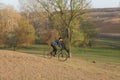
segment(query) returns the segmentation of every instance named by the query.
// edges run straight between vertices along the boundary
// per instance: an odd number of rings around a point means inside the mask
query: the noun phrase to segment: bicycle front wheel
[[[61,51],[58,55],[58,60],[61,61],[66,61],[68,57],[68,56],[67,52],[63,50],[64,51]]]

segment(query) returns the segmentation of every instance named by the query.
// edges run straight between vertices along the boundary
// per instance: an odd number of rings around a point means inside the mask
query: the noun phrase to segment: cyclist
[[[51,43],[51,47],[53,48],[53,52],[54,52],[53,56],[55,56],[57,51],[57,45],[61,50],[62,48],[62,44],[63,40],[60,36],[60,38],[52,42]]]

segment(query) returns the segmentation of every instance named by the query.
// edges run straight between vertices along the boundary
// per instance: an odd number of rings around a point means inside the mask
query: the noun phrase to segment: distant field
[[[95,46],[98,47],[96,46],[101,47],[99,46],[104,47],[106,46],[108,48],[119,48],[120,50],[120,34],[110,33],[102,33],[104,34],[100,34],[98,35],[96,40],[95,41]]]
[[[93,9],[88,13],[88,17],[91,22],[92,20],[100,32],[101,33],[114,33],[118,34],[119,33],[120,35],[120,8],[105,8],[101,9]]]

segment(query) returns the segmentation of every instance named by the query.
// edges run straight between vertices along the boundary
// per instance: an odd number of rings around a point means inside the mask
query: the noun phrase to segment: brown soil
[[[59,62],[56,58],[48,59],[45,58],[41,56],[39,56],[28,54],[21,53],[12,51],[0,50],[0,80],[119,80],[120,78],[120,67],[116,65],[116,66],[111,65],[113,64],[104,64],[106,65],[96,63],[88,62],[84,60],[80,59],[71,59],[65,62]]]

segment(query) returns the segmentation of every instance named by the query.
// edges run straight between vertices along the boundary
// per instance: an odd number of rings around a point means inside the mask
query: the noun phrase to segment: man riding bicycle
[[[57,45],[61,50],[62,48],[62,44],[63,40],[60,36],[60,38],[52,42],[51,41],[51,46],[53,49],[54,55],[52,56],[55,56],[57,51]]]

